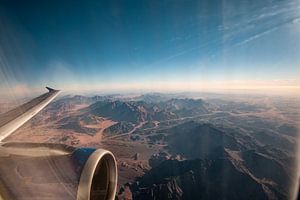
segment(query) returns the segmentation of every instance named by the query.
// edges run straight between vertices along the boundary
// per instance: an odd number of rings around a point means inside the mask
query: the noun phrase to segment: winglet
[[[56,91],[55,90],[55,89],[48,87],[45,88],[50,92]]]

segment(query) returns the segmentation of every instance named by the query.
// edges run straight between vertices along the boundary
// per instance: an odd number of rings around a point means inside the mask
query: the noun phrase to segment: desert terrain
[[[142,95],[62,96],[52,103],[8,138],[5,142],[32,142],[61,143],[78,147],[91,147],[108,149],[114,153],[117,159],[118,167],[118,190],[117,199],[267,199],[288,199],[292,188],[295,184],[294,178],[296,165],[298,134],[298,124],[300,117],[299,99],[290,97],[255,95],[193,94],[188,93],[172,94],[151,93]],[[2,103],[0,112],[4,112],[10,107],[8,103]]]

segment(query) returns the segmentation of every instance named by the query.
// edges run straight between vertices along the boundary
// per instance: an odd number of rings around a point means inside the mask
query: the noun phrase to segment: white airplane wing
[[[60,92],[59,90],[55,90],[51,88],[47,87],[48,91],[48,92],[38,97],[37,97],[30,101],[16,108],[5,113],[0,115],[0,142],[12,133],[35,115],[52,101]]]
[[[46,87],[50,91],[0,116],[0,200],[22,200],[35,199],[48,200],[52,199],[59,200],[90,200],[95,199],[114,200],[117,187],[117,164],[113,154],[105,149],[85,148],[81,148],[69,146],[63,144],[47,143],[27,143],[1,142],[4,139],[35,115],[55,98],[61,91]]]

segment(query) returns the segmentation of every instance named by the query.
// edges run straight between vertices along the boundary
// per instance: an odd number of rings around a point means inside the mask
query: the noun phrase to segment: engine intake
[[[116,163],[114,157],[111,153],[107,151],[102,149],[98,149],[90,156],[85,165],[82,172],[80,180],[78,189],[77,200],[84,200],[88,199],[91,200],[97,200],[102,199],[109,200],[114,199],[116,191],[117,174],[116,167]]]

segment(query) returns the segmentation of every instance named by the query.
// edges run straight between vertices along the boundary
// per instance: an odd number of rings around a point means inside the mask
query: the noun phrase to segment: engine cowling
[[[115,159],[112,153],[104,149],[84,148],[76,148],[61,144],[19,143],[5,143],[0,146],[0,194],[3,199],[24,200],[30,199],[47,200],[51,199],[76,200],[113,200],[115,196],[117,184],[117,167]]]

